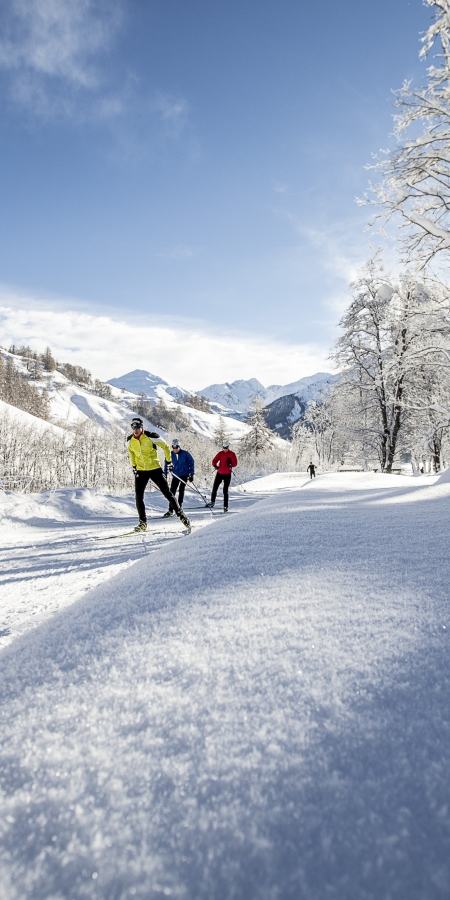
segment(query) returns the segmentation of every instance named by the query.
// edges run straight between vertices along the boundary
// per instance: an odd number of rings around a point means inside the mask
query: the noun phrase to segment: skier
[[[224,441],[222,450],[218,452],[212,461],[212,466],[216,469],[216,473],[212,489],[210,507],[214,508],[218,487],[223,481],[224,513],[228,511],[228,492],[233,468],[237,466],[237,459],[235,453],[229,449],[229,441]]]
[[[310,473],[310,479],[312,480],[313,476],[314,478],[316,477],[315,466],[311,461],[306,471]]]
[[[173,473],[170,489],[171,493],[176,497],[178,489],[178,500],[181,509],[184,500],[185,482],[192,482],[193,480],[195,466],[193,457],[189,452],[180,448],[179,439],[173,438],[172,445],[171,458]],[[169,501],[169,508],[163,517],[169,517],[173,515],[175,510],[172,503]],[[166,475],[168,471],[168,464],[166,461],[165,471]]]
[[[153,481],[172,506],[183,525],[189,529],[190,525],[189,519],[184,514],[170,490],[160,464],[157,453],[157,445],[163,450],[166,459],[168,472],[173,470],[170,454],[170,448],[162,439],[158,440],[159,434],[152,432],[144,431],[142,418],[136,417],[131,422],[132,435],[127,438],[129,456],[135,475],[135,486],[136,506],[139,517],[139,523],[134,530],[138,532],[147,530],[147,523],[144,499],[144,492],[149,480]]]

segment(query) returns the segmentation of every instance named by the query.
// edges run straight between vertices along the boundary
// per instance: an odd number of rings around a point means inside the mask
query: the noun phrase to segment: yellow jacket
[[[167,462],[171,462],[171,455],[169,445],[162,440],[153,440],[148,436],[148,432],[144,432],[138,439],[131,435],[128,439],[128,450],[132,466],[140,471],[147,470],[154,470],[161,467],[157,452],[157,446],[163,450]]]

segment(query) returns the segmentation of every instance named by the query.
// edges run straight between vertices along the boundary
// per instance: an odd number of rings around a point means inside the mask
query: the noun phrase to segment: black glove
[[[194,475],[193,474],[189,474],[187,477],[187,481],[189,482],[193,482]]]
[[[133,467],[133,472],[135,477],[137,476],[138,472],[136,467]]]
[[[227,462],[227,464],[231,471],[232,467],[232,463],[231,459],[228,459]]]
[[[167,471],[168,473],[172,473],[174,468],[173,463],[171,462],[167,462]]]

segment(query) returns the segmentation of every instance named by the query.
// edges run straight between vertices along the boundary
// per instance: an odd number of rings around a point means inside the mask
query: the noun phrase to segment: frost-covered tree
[[[398,111],[394,118],[397,147],[384,153],[384,158],[374,167],[382,177],[381,182],[373,187],[377,198],[371,202],[381,207],[381,218],[386,221],[399,216],[407,258],[419,260],[423,266],[439,254],[448,254],[450,247],[450,0],[424,0],[426,5],[435,9],[434,21],[422,38],[421,58],[425,59],[436,43],[440,51],[427,71],[426,86],[414,88],[408,80],[396,94],[395,104]]]
[[[222,447],[225,441],[231,442],[231,436],[226,427],[225,421],[223,417],[219,415],[219,420],[218,425],[214,433],[214,442],[218,447]]]
[[[1,361],[0,368],[0,399],[11,405],[44,419],[49,419],[50,409],[47,390],[40,391],[33,385],[29,383],[27,379],[18,369],[13,356],[7,356],[6,362],[0,352]]]
[[[420,368],[435,370],[440,357],[449,358],[449,300],[444,288],[432,283],[420,284],[411,273],[396,282],[384,273],[378,255],[368,262],[360,278],[351,286],[353,299],[340,324],[344,332],[337,342],[334,358],[342,372],[341,390],[346,393],[352,416],[353,439],[360,438],[362,453],[375,448],[383,471],[390,472],[399,443],[399,437],[410,407],[417,406],[417,373]],[[427,401],[423,397],[421,401],[423,411],[427,408]]]
[[[259,396],[254,396],[252,403],[252,408],[247,419],[250,429],[248,433],[239,441],[240,453],[248,460],[257,460],[268,452],[273,448],[276,435],[270,430],[266,423],[262,409],[262,404]]]
[[[302,468],[306,468],[310,460],[318,464],[322,470],[331,469],[342,460],[348,447],[348,440],[345,433],[344,423],[346,418],[341,399],[341,395],[338,384],[328,397],[312,401],[301,420],[294,426],[292,443],[296,461]]]
[[[40,358],[42,362],[44,370],[50,373],[56,370],[57,366],[56,360],[54,358],[49,347],[47,347],[43,354],[42,354]]]

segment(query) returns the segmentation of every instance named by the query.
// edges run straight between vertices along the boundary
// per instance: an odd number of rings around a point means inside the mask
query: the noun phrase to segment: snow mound
[[[122,572],[2,651],[0,682],[2,723],[0,875],[4,900],[62,898],[90,900],[175,898],[179,900],[363,898],[367,900],[438,900],[450,894],[449,830],[450,766],[448,551],[450,508],[447,485],[432,485],[433,499],[424,485],[402,477],[329,475],[299,490],[273,494],[234,516],[217,518],[206,528],[143,557],[128,571]],[[374,502],[388,493],[400,501],[388,508]],[[406,507],[401,499],[414,493],[419,501]]]
[[[49,524],[53,522],[58,523],[108,517],[118,517],[129,516],[132,502],[130,499],[102,495],[85,488],[63,488],[35,494],[22,494],[10,491],[0,491],[0,521],[5,528],[21,524],[29,526],[35,526],[41,523]]]

